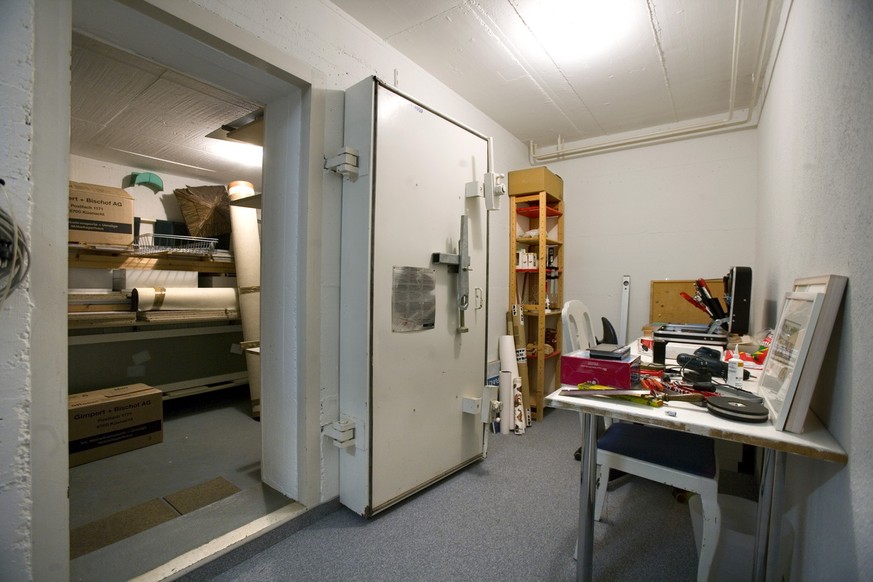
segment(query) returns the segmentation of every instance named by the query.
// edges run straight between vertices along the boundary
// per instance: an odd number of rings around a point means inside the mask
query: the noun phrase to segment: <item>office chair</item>
[[[614,470],[670,485],[700,495],[703,515],[703,529],[698,566],[698,580],[708,580],[720,533],[720,510],[718,504],[718,468],[713,439],[707,437],[660,428],[604,419],[606,428],[597,441],[597,462],[598,468],[594,514],[595,520],[600,521],[609,482],[610,471]],[[598,343],[593,332],[590,313],[582,301],[572,300],[565,303],[562,313],[564,347],[568,352],[587,348]],[[604,337],[609,334],[604,317]],[[581,457],[580,448],[577,459]]]

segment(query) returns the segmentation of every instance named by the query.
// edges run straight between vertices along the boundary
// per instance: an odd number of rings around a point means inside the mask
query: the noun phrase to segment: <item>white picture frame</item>
[[[778,323],[763,368],[760,383],[761,393],[774,418],[773,425],[778,430],[784,430],[791,407],[812,340],[825,293],[808,293],[788,292],[785,296]]]
[[[848,280],[846,276],[830,274],[796,279],[794,285],[794,292],[812,292],[825,294],[824,299],[806,360],[798,382],[785,425],[784,430],[796,433],[802,433],[809,410],[811,399],[817,383],[819,375],[839,310]]]

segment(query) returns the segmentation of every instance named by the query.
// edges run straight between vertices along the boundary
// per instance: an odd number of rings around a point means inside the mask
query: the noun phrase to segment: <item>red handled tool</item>
[[[680,292],[680,296],[693,305],[697,308],[703,311],[712,318],[712,314],[708,308],[685,292]]]
[[[713,297],[704,279],[700,278],[696,281],[696,285],[702,296],[702,303],[708,307],[712,314],[712,317],[716,319],[722,319],[726,316],[719,300]]]

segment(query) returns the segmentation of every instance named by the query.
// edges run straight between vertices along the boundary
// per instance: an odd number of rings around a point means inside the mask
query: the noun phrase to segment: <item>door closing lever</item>
[[[456,286],[456,299],[459,316],[458,333],[465,333],[469,331],[465,323],[465,313],[469,306],[469,273],[472,269],[470,265],[468,234],[468,221],[466,215],[461,215],[460,234],[457,254],[437,253],[432,253],[432,262],[436,264],[446,264],[450,273],[457,273]]]

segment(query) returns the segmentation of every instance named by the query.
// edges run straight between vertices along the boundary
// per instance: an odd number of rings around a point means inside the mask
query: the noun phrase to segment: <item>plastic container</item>
[[[721,513],[721,532],[711,573],[710,580],[729,582],[752,579],[752,574],[757,516],[757,503],[747,499],[719,493],[718,497]],[[774,579],[790,580],[790,571],[793,541],[793,529],[790,523],[783,519],[781,533],[779,570]],[[702,531],[702,510],[699,495],[693,495],[688,501],[696,547],[699,555]]]

